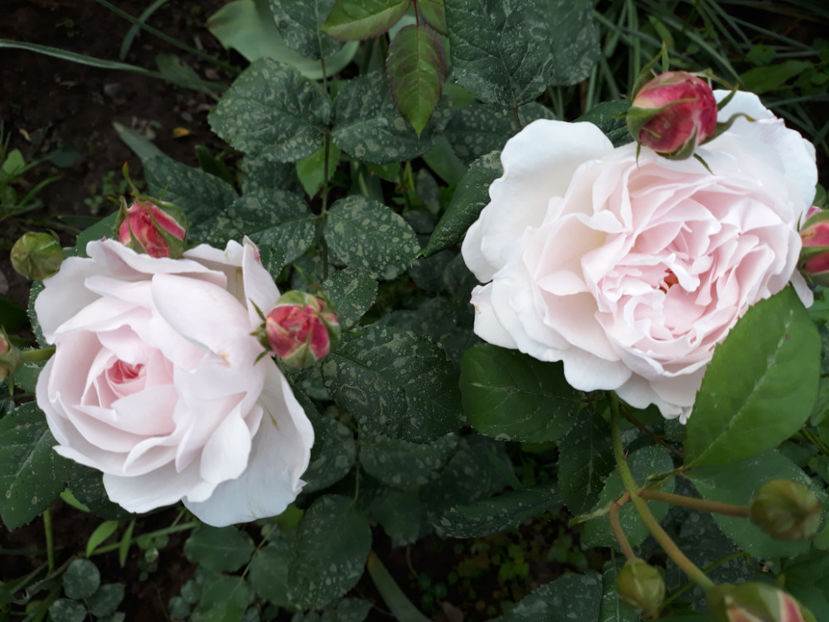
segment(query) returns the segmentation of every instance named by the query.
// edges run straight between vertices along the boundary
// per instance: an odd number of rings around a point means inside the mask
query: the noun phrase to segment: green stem
[[[614,457],[618,468],[622,483],[629,494],[638,514],[647,527],[654,538],[673,561],[689,578],[706,591],[710,590],[715,585],[678,547],[652,514],[646,502],[639,494],[639,488],[632,474],[626,461],[619,431],[620,408],[618,398],[614,393],[610,393],[611,417],[611,431]]]
[[[621,526],[619,515],[619,510],[622,504],[618,501],[615,501],[611,507],[608,515],[613,533],[623,553],[628,560],[633,560],[637,557],[630,544]]]
[[[53,535],[51,514],[49,509],[46,509],[43,513],[43,520],[46,544],[47,562],[48,571],[51,575],[54,569],[54,540]]]
[[[642,498],[647,499],[666,502],[670,504],[703,511],[711,512],[738,517],[747,517],[749,513],[749,506],[745,505],[737,505],[707,500],[654,490],[644,489],[638,493]]]
[[[146,534],[140,534],[144,537],[152,538],[192,529],[196,528],[201,523],[194,521],[193,521],[179,525],[175,525]],[[93,555],[97,555],[118,549],[121,545],[121,541],[116,543],[98,548],[93,552]]]
[[[55,346],[52,346],[43,348],[30,350],[21,350],[21,359],[24,363],[35,362],[49,359],[54,354],[55,350]]]
[[[713,562],[704,568],[704,572],[708,573],[720,566],[734,559],[742,557],[748,558],[748,556],[745,552],[737,551],[738,552],[731,553]],[[662,605],[664,610],[668,604],[672,602],[692,587],[693,587],[694,583],[689,581],[669,597],[664,600]]]

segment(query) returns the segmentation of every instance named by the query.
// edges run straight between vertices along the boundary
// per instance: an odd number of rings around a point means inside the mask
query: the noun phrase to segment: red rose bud
[[[638,144],[649,147],[661,155],[674,159],[686,159],[692,155],[697,146],[713,135],[717,128],[717,104],[710,86],[703,80],[690,73],[682,71],[670,71],[658,75],[642,87],[636,94],[627,115],[627,128]]]
[[[179,209],[166,203],[163,208],[148,200],[138,200],[128,207],[123,202],[117,221],[118,238],[120,242],[138,252],[143,252],[154,257],[179,257],[183,254],[186,229],[182,224],[185,220]]]
[[[772,585],[763,583],[746,583],[736,586],[726,584],[716,586],[707,593],[708,606],[713,614],[715,622],[816,622],[814,615],[789,594]]]
[[[749,506],[749,517],[752,522],[773,537],[784,540],[797,540],[811,538],[819,529],[821,518],[821,504],[814,493],[802,484],[787,479],[778,479],[766,482],[756,490]]]
[[[63,252],[58,238],[53,234],[49,233],[27,232],[16,241],[11,250],[10,257],[13,268],[25,278],[33,280],[41,280],[49,277],[57,273],[63,260]]]
[[[265,332],[270,349],[283,361],[290,366],[299,368],[311,366],[329,353],[332,340],[336,341],[341,333],[337,316],[331,311],[323,300],[313,295],[297,291],[290,291],[281,296],[272,310],[266,315]]]
[[[622,570],[617,574],[615,583],[617,593],[620,599],[625,605],[650,617],[656,617],[660,611],[665,595],[665,586],[662,569],[648,564],[643,560],[639,558],[628,560]]]
[[[806,273],[809,278],[821,285],[829,285],[829,212],[813,206],[807,211],[807,219],[800,231],[802,243],[800,258],[800,266],[802,271]]]

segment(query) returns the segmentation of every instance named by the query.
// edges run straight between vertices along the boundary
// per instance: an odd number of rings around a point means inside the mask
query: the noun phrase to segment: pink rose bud
[[[800,235],[802,242],[800,261],[801,270],[817,283],[823,285],[829,285],[829,212],[813,206],[806,212],[807,219],[800,231]]]
[[[179,257],[183,254],[186,229],[182,225],[185,221],[181,211],[166,203],[163,209],[151,201],[137,200],[127,208],[126,203],[122,204],[117,223],[118,238],[120,242],[138,252],[143,252],[155,257]]]
[[[821,523],[822,506],[816,495],[803,484],[785,479],[777,479],[766,482],[756,490],[749,506],[749,517],[752,522],[773,537],[784,540],[798,540],[810,538],[816,534]]]
[[[726,584],[716,586],[707,593],[708,606],[713,614],[713,619],[718,622],[816,622],[814,615],[789,594],[771,584],[752,582],[735,586]]]
[[[281,296],[274,307],[267,315],[265,325],[265,332],[270,349],[284,362],[290,366],[299,368],[311,366],[329,353],[332,340],[336,341],[341,333],[337,316],[333,313],[322,299],[307,293],[296,291],[289,291]]]
[[[639,144],[649,147],[661,155],[675,159],[686,159],[692,155],[697,146],[713,135],[717,128],[717,117],[718,107],[711,88],[705,81],[690,73],[682,71],[670,71],[658,75],[642,87],[636,94],[627,115],[628,130]]]

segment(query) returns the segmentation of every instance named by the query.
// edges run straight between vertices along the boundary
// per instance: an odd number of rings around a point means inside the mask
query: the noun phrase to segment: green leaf
[[[235,190],[223,180],[198,169],[187,166],[166,156],[162,156],[143,161],[146,178],[152,194],[181,208],[184,212],[191,226],[188,232],[189,237],[196,240],[209,239],[213,230],[213,219],[231,206],[237,197]]]
[[[314,53],[314,58],[305,57],[290,48],[278,31],[267,0],[235,0],[225,5],[208,19],[207,27],[225,48],[234,48],[251,63],[265,57],[292,66],[308,79],[319,80],[324,77],[318,51]],[[325,58],[326,75],[334,75],[343,69],[353,58],[359,45],[356,41],[344,45],[337,51]]]
[[[553,59],[546,80],[549,85],[573,85],[587,78],[595,64],[600,60],[601,54],[597,30],[593,22],[593,14],[594,6],[592,0],[542,0],[541,4],[551,36],[550,43],[550,51]]]
[[[725,341],[716,348],[712,361],[708,366],[688,424],[685,448],[685,465],[692,466],[727,464],[751,457],[777,445],[796,432],[807,419],[817,395],[820,367],[820,338],[814,325],[791,287],[787,288],[776,295],[753,306],[729,333]]]
[[[605,480],[613,470],[614,466],[609,425],[601,416],[589,410],[584,410],[580,415],[574,427],[567,433],[559,444],[559,455],[557,477],[558,490],[566,506],[575,515],[587,512],[597,501]]]
[[[350,80],[340,89],[334,102],[334,113],[335,121],[332,137],[338,147],[358,160],[376,163],[398,162],[412,159],[426,152],[433,146],[436,134],[446,122],[448,114],[438,109],[419,137],[409,123],[399,114],[391,97],[385,76],[382,72],[376,71]]]
[[[509,350],[486,344],[479,344],[466,351],[461,360],[460,386],[463,406],[469,422],[478,432],[503,440],[530,442],[549,442],[558,440],[576,423],[580,408],[580,394],[566,382],[561,364],[539,361],[515,350]]]
[[[416,235],[403,218],[381,203],[356,195],[351,195],[335,202],[330,211],[324,227],[324,234],[334,261],[355,268],[372,277],[388,280],[394,279],[408,268],[420,248]]]
[[[209,115],[208,119],[212,129],[235,148],[246,153],[260,156],[270,161],[287,162],[299,160],[314,153],[322,143],[330,115],[329,100],[320,86],[304,77],[295,69],[268,59],[261,59],[251,64],[236,80]]]
[[[83,604],[66,598],[59,598],[52,603],[49,607],[49,613],[50,619],[54,622],[84,622],[86,619],[86,609]]]
[[[164,153],[143,135],[117,122],[113,122],[112,125],[121,140],[145,163],[155,157],[166,157]]]
[[[290,622],[361,622],[365,619],[372,607],[372,603],[363,599],[353,598],[343,598],[321,612],[298,612],[293,615]]]
[[[437,514],[430,514],[430,519],[439,537],[470,538],[487,536],[516,528],[523,522],[552,510],[560,505],[559,497],[552,490],[538,489],[526,489],[508,492],[498,496],[453,506]]]
[[[313,492],[324,489],[345,477],[354,465],[356,461],[356,446],[353,434],[349,428],[331,417],[319,414],[306,408],[306,413],[313,424],[315,435],[315,440],[312,450],[310,463],[302,478],[307,482],[303,489],[305,493]]]
[[[426,442],[458,429],[463,423],[456,375],[439,346],[410,332],[383,326],[373,325],[358,333],[346,336],[342,345],[325,359],[322,366],[325,383],[336,401],[357,419],[362,437],[384,436],[418,442]]]
[[[207,581],[203,587],[201,597],[193,618],[209,622],[239,622],[253,597],[251,590],[244,578],[240,576],[228,576],[218,575]]]
[[[98,590],[101,580],[100,572],[94,563],[86,559],[75,559],[68,566],[63,576],[64,593],[70,598],[78,600],[87,598],[91,596]]]
[[[323,31],[335,38],[343,40],[359,40],[373,37],[385,32],[401,18],[409,6],[411,0],[338,0],[323,25]]]
[[[298,525],[288,573],[287,594],[292,605],[299,608],[321,608],[348,592],[357,582],[362,574],[365,561],[371,546],[371,531],[366,519],[346,496],[327,495],[317,499],[305,513]]]
[[[362,441],[360,451],[360,463],[365,471],[387,485],[402,489],[413,489],[418,488],[437,478],[442,468],[453,454],[457,446],[457,435],[447,434],[428,444],[420,444],[402,440],[379,437]]]
[[[342,43],[331,38],[320,31],[326,16],[330,13],[335,0],[308,0],[298,3],[293,0],[268,0],[276,29],[282,37],[286,45],[303,56],[317,59],[322,56],[326,57],[336,52],[342,47]]]
[[[117,530],[119,523],[118,521],[110,520],[101,523],[92,533],[89,537],[87,543],[85,553],[87,557],[91,556],[98,547],[104,542]]]
[[[233,572],[237,570],[249,560],[254,548],[253,542],[247,534],[233,527],[226,527],[218,528],[207,526],[203,526],[193,533],[185,542],[184,551],[187,557],[191,562],[198,563],[209,570],[216,572]]]
[[[0,455],[0,514],[6,527],[11,530],[27,523],[49,506],[62,490],[65,484],[69,462],[57,455],[52,448],[56,443],[47,426],[44,415],[33,401],[20,406],[13,412],[0,419],[0,446],[4,447]]]
[[[641,618],[638,613],[622,604],[617,593],[615,584],[617,572],[623,567],[624,561],[617,559],[615,562],[609,561],[604,564],[602,571],[602,590],[600,608],[598,622],[639,622]]]
[[[378,284],[374,279],[364,274],[355,268],[346,268],[330,275],[322,284],[322,288],[338,317],[341,326],[344,330],[353,327],[370,308],[374,302],[377,294]]]
[[[520,130],[513,112],[496,105],[474,102],[454,112],[446,127],[445,134],[459,158],[465,163],[470,163],[477,158],[494,151],[501,151],[508,139]],[[540,103],[530,102],[518,107],[518,120],[522,126],[541,118],[554,119],[554,114]]]
[[[212,240],[217,244],[225,246],[220,240],[233,239],[241,239],[243,235],[248,235],[253,242],[265,249],[274,249],[278,251],[284,265],[304,254],[314,241],[316,229],[317,218],[311,211],[302,197],[293,193],[277,189],[263,190],[248,193],[236,200],[221,217],[214,219],[211,229],[212,233],[208,240]]]
[[[625,114],[630,107],[630,102],[625,100],[617,100],[599,103],[576,119],[577,122],[590,122],[597,126],[610,139],[614,146],[618,146],[628,143],[633,140],[628,131],[625,119]]]
[[[91,613],[95,616],[99,618],[113,614],[123,600],[125,593],[125,589],[124,585],[118,584],[103,584],[98,589],[87,601]]]
[[[443,35],[448,35],[448,30],[446,22],[445,11],[443,0],[418,0],[417,9],[424,20],[436,30]]]
[[[602,579],[596,571],[583,574],[566,574],[536,589],[522,599],[504,616],[497,618],[497,622],[551,622],[592,621],[598,619],[602,590]]]
[[[325,181],[325,145],[312,154],[296,163],[296,173],[306,193],[311,197],[315,196]],[[330,179],[334,173],[340,157],[340,150],[334,145],[329,143],[328,156],[328,178]]]
[[[496,152],[484,156],[472,163],[456,189],[451,201],[435,228],[426,247],[421,253],[425,256],[430,256],[439,251],[459,243],[469,227],[478,217],[482,209],[489,201],[488,189],[493,180],[501,175],[503,170],[500,161],[500,153]]]
[[[812,62],[793,60],[789,60],[782,63],[753,68],[743,73],[740,77],[741,88],[759,95],[781,88],[786,82],[813,66]]]
[[[418,136],[422,133],[439,102],[446,73],[446,62],[444,48],[437,32],[428,26],[418,24],[407,26],[397,33],[390,44],[386,61],[386,71],[391,92],[398,110],[411,124]]]
[[[646,446],[629,454],[627,460],[634,478],[639,485],[644,484],[647,477],[653,474],[665,472],[673,469],[673,462],[668,450],[660,446]],[[607,515],[603,514],[585,523],[582,540],[585,547],[604,546],[617,548],[618,544],[611,529]],[[632,503],[627,503],[620,509],[619,517],[622,528],[633,548],[640,545],[649,534],[649,530],[641,520]],[[625,490],[617,469],[606,481],[598,502],[595,508],[605,508],[624,493]],[[664,518],[669,508],[666,502],[646,501],[658,522]],[[660,490],[672,493],[674,486],[674,481],[672,480]]]
[[[783,478],[790,479],[805,485],[819,495],[823,496],[822,490],[816,487],[808,476],[790,460],[773,449],[743,462],[689,469],[684,475],[692,482],[703,498],[739,505],[748,504],[756,489],[768,480]],[[788,541],[776,540],[745,519],[714,514],[714,519],[724,534],[741,548],[757,559],[780,557],[792,557],[810,549],[809,541]]]
[[[172,54],[158,54],[155,59],[160,73],[166,80],[181,87],[188,88],[212,95],[219,93],[227,87],[223,84],[202,79],[192,68],[184,64],[179,57]]]
[[[287,585],[290,559],[292,549],[291,540],[282,534],[277,534],[277,538],[272,536],[270,541],[266,546],[255,553],[250,565],[249,576],[250,584],[258,595],[278,607],[287,607],[290,603],[287,594]]]
[[[379,497],[373,500],[370,506],[371,517],[379,523],[392,540],[392,546],[396,547],[414,543],[421,535],[421,524],[425,515],[424,510],[417,491],[407,491],[391,489],[386,489]]]
[[[102,472],[73,462],[67,464],[67,479],[69,483],[69,488],[77,500],[89,508],[92,513],[103,518],[111,520],[123,520],[132,518],[134,515],[110,501],[102,482]]]

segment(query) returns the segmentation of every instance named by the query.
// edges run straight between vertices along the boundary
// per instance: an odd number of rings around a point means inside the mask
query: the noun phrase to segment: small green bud
[[[655,617],[659,614],[665,595],[665,586],[662,569],[648,564],[643,560],[636,558],[627,561],[625,565],[616,577],[616,590],[620,599],[625,605],[650,617]]]
[[[708,606],[714,617],[715,622],[816,622],[813,614],[789,594],[770,584],[754,582],[741,584],[737,586],[726,584],[716,586],[707,593]]]
[[[776,479],[765,483],[756,490],[749,507],[749,517],[751,522],[773,537],[784,540],[797,540],[810,538],[818,531],[821,518],[821,505],[815,494],[801,484],[790,480]]]
[[[27,232],[17,240],[13,246],[10,253],[11,262],[14,269],[25,278],[33,280],[41,280],[49,277],[57,273],[63,260],[63,252],[59,241],[55,235],[50,233]]]

